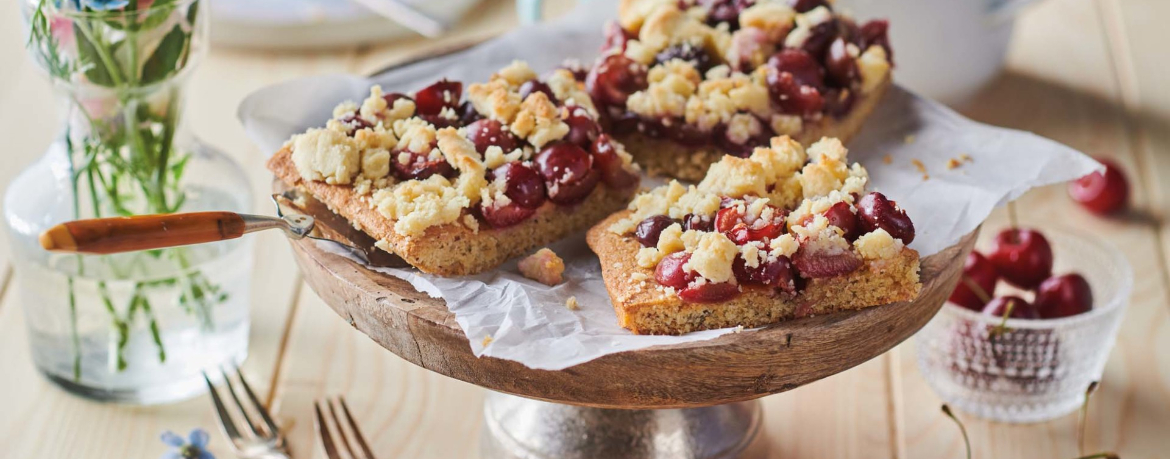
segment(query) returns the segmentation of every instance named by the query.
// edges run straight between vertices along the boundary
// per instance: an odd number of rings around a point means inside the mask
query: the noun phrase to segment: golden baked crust
[[[458,222],[429,227],[422,234],[415,236],[402,235],[394,230],[395,221],[384,216],[371,207],[369,196],[359,195],[350,185],[332,185],[321,181],[305,180],[297,170],[288,148],[284,148],[268,160],[267,166],[281,181],[307,192],[376,240],[386,242],[378,247],[395,254],[422,271],[443,276],[469,275],[486,271],[537,246],[544,245],[586,228],[603,217],[625,206],[636,189],[618,190],[599,185],[584,202],[573,206],[560,206],[547,202],[531,217],[515,225],[504,228],[488,228],[482,225],[477,232]]]
[[[614,136],[644,169],[648,174],[670,176],[685,180],[696,181],[703,179],[710,165],[720,160],[725,152],[713,145],[690,146],[667,139],[650,137],[638,132]],[[866,120],[876,108],[893,82],[887,73],[886,78],[869,93],[861,97],[845,117],[838,119],[826,116],[815,122],[805,121],[802,129],[791,137],[802,145],[808,145],[824,137],[837,138],[847,144],[860,130]]]
[[[699,330],[739,326],[756,327],[779,321],[819,314],[858,309],[914,299],[920,291],[918,252],[905,246],[894,258],[867,261],[857,270],[846,275],[819,279],[806,279],[804,288],[795,295],[776,293],[771,289],[743,286],[741,293],[728,301],[712,303],[691,303],[684,301],[676,294],[667,292],[654,281],[654,269],[639,266],[635,256],[642,247],[635,239],[609,231],[609,227],[632,213],[627,210],[615,214],[591,228],[587,234],[588,245],[599,257],[605,282],[620,325],[638,334],[681,334]]]

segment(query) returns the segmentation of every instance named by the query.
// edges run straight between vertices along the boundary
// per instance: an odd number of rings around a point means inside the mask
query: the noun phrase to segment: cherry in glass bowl
[[[1133,286],[1132,269],[1122,253],[1101,237],[1062,230],[1041,229],[1052,245],[1055,261],[1054,274],[1079,273],[1087,280],[1092,290],[1093,306],[1088,312],[1056,319],[1007,319],[1005,328],[1000,329],[1002,318],[979,313],[949,302],[915,337],[917,358],[920,370],[930,386],[947,403],[968,413],[995,421],[1021,423],[1050,420],[1077,410],[1083,402],[1086,390],[1091,382],[1100,380],[1117,335]],[[1000,282],[996,296],[1018,295],[1032,302],[1034,295]]]

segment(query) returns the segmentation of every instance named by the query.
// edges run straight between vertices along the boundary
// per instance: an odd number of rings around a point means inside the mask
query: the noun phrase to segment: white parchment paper
[[[950,245],[980,224],[996,206],[1003,205],[1031,188],[1076,178],[1095,170],[1099,165],[1084,155],[1056,142],[1024,132],[992,127],[970,121],[939,104],[894,87],[850,147],[850,160],[860,162],[870,171],[871,189],[883,192],[902,206],[914,221],[917,234],[912,246],[926,257]],[[619,327],[602,281],[599,263],[579,234],[551,246],[566,262],[565,283],[551,288],[519,276],[515,259],[491,273],[458,278],[443,278],[408,269],[378,269],[411,282],[419,290],[444,299],[464,331],[475,354],[514,360],[536,369],[559,370],[609,354],[660,345],[710,339],[736,330],[714,330],[679,336],[637,336]],[[444,77],[470,82],[484,80],[514,59],[525,59],[538,73],[552,69],[569,57],[590,63],[602,42],[601,25],[616,12],[615,0],[585,2],[558,21],[520,29],[471,49],[369,78],[349,75],[331,75],[299,79],[258,90],[241,103],[238,114],[247,132],[263,151],[276,152],[291,135],[325,123],[337,103],[346,99],[361,101],[371,84],[381,84],[386,91],[411,92]],[[954,170],[946,168],[947,161],[965,154],[973,159]],[[911,161],[921,160],[931,177],[926,181]],[[568,297],[576,296],[581,308],[574,312],[565,306]],[[882,160],[887,154],[893,159],[888,165]]]

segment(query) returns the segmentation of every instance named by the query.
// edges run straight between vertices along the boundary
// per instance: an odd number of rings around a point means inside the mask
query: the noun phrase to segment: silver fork
[[[262,403],[258,399],[238,368],[234,370],[246,398],[242,399],[227,372],[221,370],[226,390],[234,402],[238,416],[242,418],[246,431],[243,432],[230,413],[219,392],[210,380],[205,371],[203,375],[217,413],[223,433],[227,436],[235,454],[242,459],[289,459],[290,457],[284,443],[284,439],[275,423]],[[263,424],[253,421],[253,415],[258,415]]]
[[[329,417],[324,415],[320,400],[314,403],[315,417],[315,427],[320,437],[325,453],[329,459],[342,459],[346,457],[353,459],[375,459],[366,441],[362,435],[343,397],[339,396],[332,402],[327,398],[323,402],[328,407]],[[351,446],[350,436],[360,449],[356,449]],[[339,441],[335,442],[331,429],[337,434]],[[343,424],[342,417],[338,415],[338,406],[346,422]],[[344,449],[345,456],[341,455],[339,446]],[[328,421],[332,419],[332,425]],[[349,433],[345,433],[348,427]],[[361,455],[356,454],[360,451]]]

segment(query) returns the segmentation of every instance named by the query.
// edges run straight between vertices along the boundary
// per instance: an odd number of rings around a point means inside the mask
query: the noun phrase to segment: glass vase
[[[194,246],[102,256],[50,253],[40,249],[39,233],[56,224],[73,219],[212,210],[247,212],[252,201],[246,176],[235,162],[185,133],[180,122],[185,81],[207,47],[203,0],[21,0],[30,54],[48,76],[58,96],[62,115],[61,132],[45,154],[11,183],[4,197],[4,214],[12,248],[16,282],[23,303],[33,361],[42,373],[67,390],[95,399],[139,403],[160,403],[183,399],[205,391],[202,373],[237,364],[247,355],[251,245],[246,239]]]

